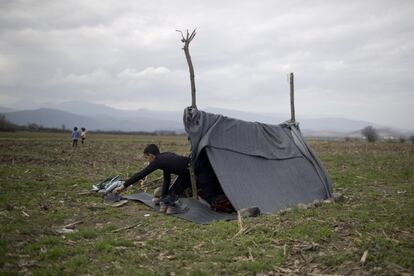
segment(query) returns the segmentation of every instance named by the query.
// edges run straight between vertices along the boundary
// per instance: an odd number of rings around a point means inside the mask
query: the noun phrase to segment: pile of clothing
[[[121,180],[119,176],[115,176],[115,177],[112,176],[96,184],[92,185],[92,190],[90,191],[98,193],[102,195],[104,204],[107,205],[115,207],[119,207],[125,205],[128,201],[129,200],[123,198],[121,195],[114,193],[113,192],[114,189],[123,185],[125,181]]]
[[[116,176],[114,177],[110,177],[96,184],[92,185],[92,192],[95,192],[100,193],[105,195],[111,193],[114,189],[123,185],[125,181],[121,180],[120,176]]]

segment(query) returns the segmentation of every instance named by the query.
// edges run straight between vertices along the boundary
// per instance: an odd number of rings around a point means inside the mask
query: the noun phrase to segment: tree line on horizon
[[[378,141],[380,137],[377,130],[372,126],[367,126],[361,130],[361,133],[366,140],[370,143],[373,143]],[[398,137],[398,141],[401,143],[405,143],[408,138],[413,144],[414,142],[414,135],[412,135],[409,137],[402,136]]]

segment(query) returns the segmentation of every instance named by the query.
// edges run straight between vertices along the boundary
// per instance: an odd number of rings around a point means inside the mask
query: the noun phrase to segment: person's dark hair
[[[76,127],[74,127],[74,131],[75,131],[79,128]]]
[[[144,152],[145,155],[152,154],[156,156],[161,153],[160,152],[160,151],[157,145],[153,144],[150,144],[145,147]]]
[[[83,127],[80,129],[83,131],[87,130]]]

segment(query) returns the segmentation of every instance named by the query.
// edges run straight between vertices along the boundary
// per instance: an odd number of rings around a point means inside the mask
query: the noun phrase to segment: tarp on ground
[[[179,208],[183,210],[181,213],[172,215],[198,224],[208,224],[218,220],[231,220],[236,219],[236,215],[232,214],[217,212],[213,211],[208,207],[197,200],[192,198],[180,198],[181,203]],[[152,208],[156,211],[159,211],[159,206],[155,205],[150,194],[143,192],[125,196],[122,197],[130,200],[139,201]]]
[[[201,111],[194,108],[187,108],[184,112],[184,125],[190,140],[192,151],[192,159],[197,160],[201,150],[205,150],[212,166],[226,195],[237,210],[254,206],[259,207],[262,213],[274,212],[301,203],[309,203],[315,200],[321,200],[331,196],[332,189],[330,181],[325,170],[316,155],[304,140],[297,124],[286,123],[278,125],[272,125],[255,122],[247,122]]]

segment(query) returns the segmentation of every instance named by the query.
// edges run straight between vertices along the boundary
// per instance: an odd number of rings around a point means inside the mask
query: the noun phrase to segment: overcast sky
[[[190,46],[196,76],[197,102],[198,108],[217,107],[247,111],[289,113],[289,87],[287,76],[290,71],[295,73],[295,94],[297,118],[324,116],[365,120],[385,125],[414,129],[414,1],[211,1],[167,1],[51,0],[0,0],[0,105],[5,107],[38,106],[49,103],[78,100],[100,103],[123,109],[181,110],[192,103],[188,70],[178,31],[197,28],[197,34]]]

